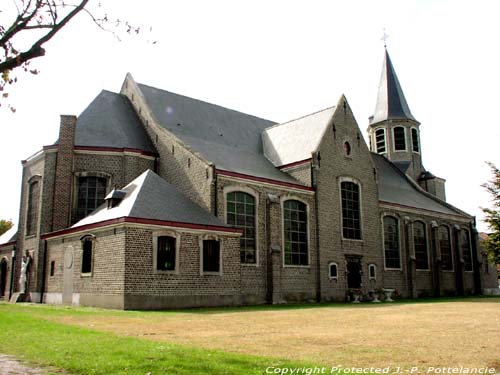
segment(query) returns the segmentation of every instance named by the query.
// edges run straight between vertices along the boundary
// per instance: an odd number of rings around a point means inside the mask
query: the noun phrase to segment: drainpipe
[[[46,283],[46,279],[47,259],[47,254],[48,244],[47,240],[44,240],[44,254],[43,258],[42,275],[41,291],[40,295],[40,299],[39,303],[43,303],[43,300]]]
[[[311,164],[311,185],[315,190],[314,200],[315,212],[315,221],[316,229],[315,233],[316,253],[316,300],[318,303],[321,302],[321,265],[320,252],[319,229],[319,213],[318,206],[319,208],[318,200],[318,196],[316,180],[315,166],[313,162]],[[320,160],[319,151],[316,155],[317,162],[319,167]],[[313,152],[312,159],[313,161],[315,157]]]
[[[15,262],[16,249],[16,245],[14,245],[13,248],[11,256],[11,270],[10,281],[9,296],[9,300],[11,299],[13,292],[13,282],[14,278]]]
[[[481,270],[480,268],[481,266],[478,260],[478,234],[477,230],[475,226],[475,217],[473,222],[469,223],[469,225],[471,236],[471,244],[473,267],[474,289],[474,293],[478,295],[482,294]]]

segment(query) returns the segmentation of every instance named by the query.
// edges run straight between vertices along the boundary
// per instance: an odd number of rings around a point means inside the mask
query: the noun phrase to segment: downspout
[[[13,285],[15,266],[15,259],[16,249],[16,245],[13,246],[11,261],[11,270],[10,281],[9,296],[9,300],[11,299],[13,292]]]
[[[478,240],[478,235],[477,230],[475,226],[475,217],[474,221],[469,223],[470,231],[472,237],[471,246],[472,254],[474,282],[474,292],[479,295],[482,294],[482,289],[481,274],[480,265],[478,261],[478,248],[477,244]]]
[[[211,167],[212,171],[212,175],[214,180],[214,209],[213,207],[214,216],[218,217],[218,177],[215,166],[212,165]]]
[[[315,169],[314,162],[311,162],[311,185],[315,190],[314,200],[315,214],[315,221],[316,229],[315,233],[316,251],[316,300],[318,303],[321,302],[322,295],[321,286],[321,267],[320,252],[319,229],[319,207],[317,187],[315,175]],[[312,155],[312,160],[314,160],[315,154]]]
[[[266,298],[268,303],[271,304],[273,303],[273,287],[274,289],[273,280],[273,267],[272,258],[273,256],[271,246],[271,237],[270,230],[271,226],[269,220],[270,222],[270,207],[271,203],[266,193],[265,206],[264,212],[265,214],[265,220],[264,218],[265,226],[265,239],[266,237],[265,246],[267,265],[267,291]]]
[[[47,259],[47,254],[48,244],[47,240],[44,240],[44,254],[43,258],[42,275],[41,291],[40,296],[40,302],[38,303],[43,303],[43,300],[46,283],[46,279]]]
[[[464,274],[463,270],[464,266],[462,255],[460,251],[459,236],[460,227],[454,224],[453,229],[454,248],[456,263],[455,261],[456,266],[455,275],[455,281],[457,293],[458,295],[463,296],[465,291],[464,284]]]
[[[432,250],[433,260],[432,264],[433,268],[433,273],[432,271],[433,276],[434,296],[439,298],[441,294],[441,285],[440,281],[441,267],[441,257],[440,250],[438,246],[438,236],[437,238],[438,224],[434,221],[431,222]]]

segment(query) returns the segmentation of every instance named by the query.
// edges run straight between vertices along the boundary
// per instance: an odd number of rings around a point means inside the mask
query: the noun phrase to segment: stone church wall
[[[314,204],[314,195],[310,192],[306,192],[255,182],[218,176],[217,189],[218,217],[226,223],[226,194],[231,191],[243,191],[257,196],[257,233],[258,253],[256,265],[241,265],[241,282],[242,298],[248,303],[266,303],[266,294],[271,283],[277,302],[312,301],[316,300],[317,255],[316,238],[316,218]],[[302,267],[284,266],[283,262],[282,211],[281,201],[288,198],[301,200],[309,206],[309,265]],[[271,246],[279,246],[279,251],[271,258]],[[270,201],[269,194],[273,195],[276,199],[274,203]],[[270,272],[268,266],[273,268],[272,276],[267,274]],[[267,278],[272,277],[272,282]]]

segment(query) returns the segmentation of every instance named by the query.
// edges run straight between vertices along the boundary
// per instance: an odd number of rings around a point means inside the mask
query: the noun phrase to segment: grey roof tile
[[[421,191],[411,183],[405,175],[392,163],[383,156],[378,154],[372,153],[372,157],[377,168],[378,180],[379,200],[390,203],[432,211],[440,213],[459,215],[466,216],[467,214],[447,203],[441,203],[437,198],[433,198]]]
[[[261,134],[265,129],[275,124],[274,122],[212,104],[141,84],[138,84],[147,104],[160,124],[187,145],[211,162],[219,169],[301,185],[297,180],[276,168],[266,158],[263,153]]]
[[[75,224],[73,228],[123,217],[146,219],[192,224],[206,225],[224,227],[231,227],[224,223],[218,218],[205,210],[190,200],[172,185],[168,183],[149,169],[142,174],[122,189],[126,193],[121,202],[112,208],[108,208],[108,204],[104,203],[89,215]]]
[[[75,146],[82,146],[124,148],[138,149],[144,151],[156,153],[156,150],[128,99],[124,95],[118,94],[103,90],[80,115],[77,120],[75,136]]]
[[[407,103],[402,89],[387,50],[385,50],[385,54],[377,99],[375,111],[373,116],[370,120],[371,125],[372,124],[391,119],[408,119],[416,121],[411,112]]]

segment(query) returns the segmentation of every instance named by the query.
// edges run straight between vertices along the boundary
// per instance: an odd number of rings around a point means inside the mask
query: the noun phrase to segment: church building
[[[119,94],[103,90],[79,116],[61,116],[59,139],[22,162],[23,176],[18,232],[0,244],[0,293],[5,299],[126,309],[151,309],[279,303],[368,300],[433,296],[480,294],[496,285],[496,275],[479,249],[474,217],[446,202],[445,181],[424,168],[420,139],[420,124],[411,112],[389,56],[386,50],[374,114],[369,120],[367,145],[344,95],[331,107],[281,124],[136,82],[128,73]]]

